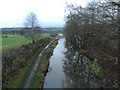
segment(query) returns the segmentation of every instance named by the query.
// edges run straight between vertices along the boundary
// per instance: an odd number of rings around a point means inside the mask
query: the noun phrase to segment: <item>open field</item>
[[[18,46],[25,44],[33,42],[32,41],[32,39],[31,38],[19,35],[8,35],[8,37],[3,37],[2,40],[2,44],[0,44],[0,49],[7,49],[15,47],[20,47]],[[44,33],[40,36],[42,37],[38,37],[41,35],[36,35],[36,38],[37,40],[41,38],[47,37],[51,34],[47,33]],[[0,41],[0,43],[1,43],[1,42]],[[2,46],[1,47],[1,45],[2,45]]]

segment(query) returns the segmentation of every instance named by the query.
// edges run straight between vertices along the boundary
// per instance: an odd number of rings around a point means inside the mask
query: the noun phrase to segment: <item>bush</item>
[[[27,63],[30,57],[37,52],[37,50],[41,47],[49,40],[51,39],[49,38],[46,38],[42,39],[33,44],[32,43],[24,45],[21,46],[21,47],[5,51],[3,51],[2,58],[3,70],[2,75],[3,77],[2,82],[5,83],[10,83],[8,82],[9,80],[9,79],[19,72],[21,68],[23,68]]]

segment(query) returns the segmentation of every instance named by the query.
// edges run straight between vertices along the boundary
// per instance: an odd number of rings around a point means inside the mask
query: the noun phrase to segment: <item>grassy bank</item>
[[[42,44],[42,46],[36,51],[37,52],[32,55],[30,56],[32,57],[27,58],[26,62],[27,60],[27,64],[24,65],[16,75],[10,78],[9,83],[3,83],[3,88],[18,88],[22,87],[22,85],[26,79],[31,69],[36,58],[38,54],[39,53],[44,49],[42,48],[46,48],[45,47],[51,40],[50,39],[46,41]]]
[[[35,75],[32,83],[31,88],[42,88],[42,84],[43,86],[45,76],[48,69],[49,61],[50,57],[52,56],[53,50],[57,44],[58,43],[58,39],[55,39],[52,43],[48,49],[46,49],[39,64],[38,69],[35,73]]]

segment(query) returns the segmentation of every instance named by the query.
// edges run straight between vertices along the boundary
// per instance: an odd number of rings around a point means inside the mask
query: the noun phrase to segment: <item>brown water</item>
[[[46,75],[43,87],[43,89],[48,88],[100,88],[101,86],[101,82],[98,77],[94,76],[91,72],[90,65],[91,61],[86,57],[84,55],[81,59],[81,60],[77,60],[78,53],[73,54],[75,55],[70,55],[68,51],[65,47],[65,40],[66,39],[62,38],[58,41],[58,45],[55,48],[53,52],[53,54],[50,59],[50,63],[47,75]],[[80,61],[82,60],[82,62]]]

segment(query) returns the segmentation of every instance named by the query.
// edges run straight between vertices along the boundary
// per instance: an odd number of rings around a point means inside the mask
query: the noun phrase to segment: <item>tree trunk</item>
[[[35,40],[32,40],[33,45],[35,42]]]

